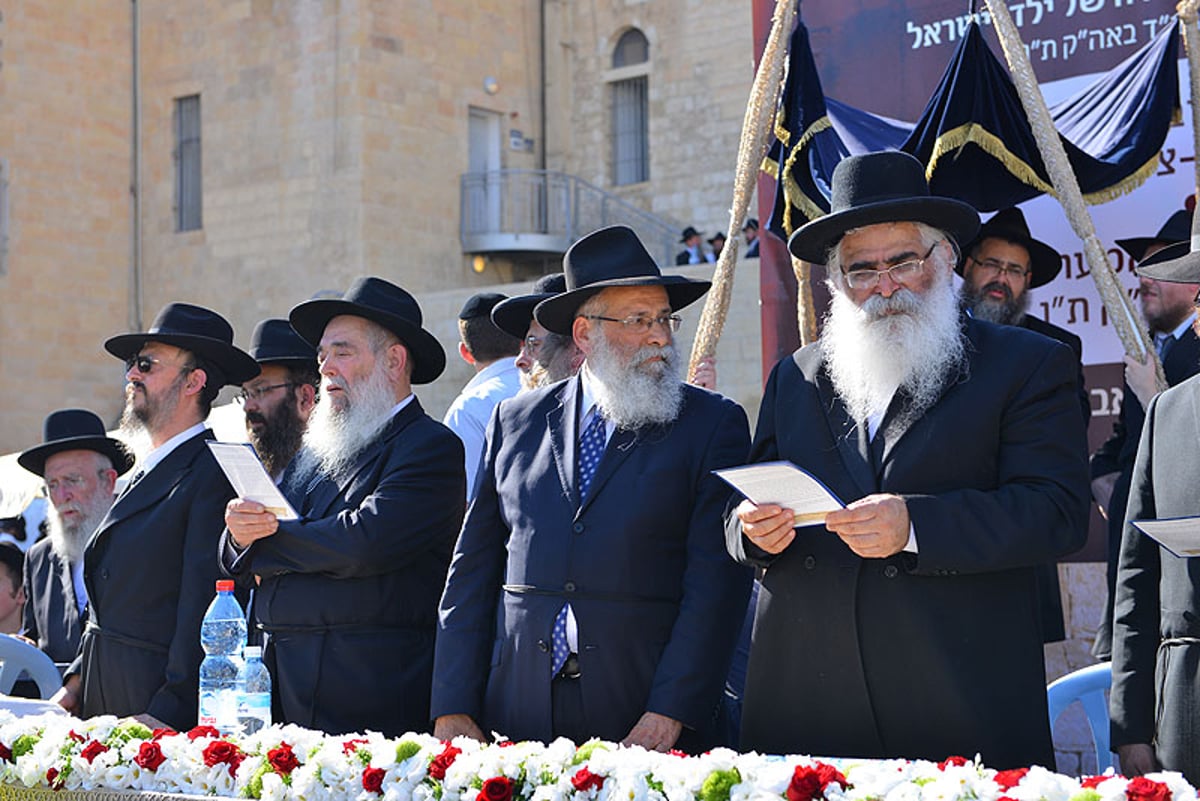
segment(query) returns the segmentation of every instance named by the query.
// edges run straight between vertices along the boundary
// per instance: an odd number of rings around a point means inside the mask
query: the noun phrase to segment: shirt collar
[[[147,473],[160,463],[175,449],[184,442],[205,431],[207,426],[204,422],[200,422],[172,437],[161,445],[149,452],[143,460],[139,463],[137,472]]]

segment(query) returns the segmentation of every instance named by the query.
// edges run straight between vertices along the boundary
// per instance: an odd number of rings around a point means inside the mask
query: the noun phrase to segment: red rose
[[[511,801],[514,790],[514,785],[511,779],[504,777],[495,777],[487,779],[484,783],[477,797],[476,801]]]
[[[1113,777],[1111,776],[1098,775],[1086,777],[1081,780],[1081,788],[1094,789],[1104,782]]]
[[[357,751],[359,745],[367,742],[366,738],[352,738],[344,741],[342,745],[343,754],[348,756]]]
[[[375,793],[380,793],[385,773],[383,769],[371,767],[367,767],[363,772],[362,783],[364,790]]]
[[[169,736],[176,736],[180,733],[168,727],[163,727],[161,728],[155,728],[152,733],[151,739],[157,741]],[[189,739],[195,739],[194,737]]]
[[[158,742],[150,741],[140,743],[138,754],[134,757],[134,762],[139,766],[146,770],[153,772],[166,760],[162,753],[162,749]]]
[[[96,740],[92,740],[81,751],[80,756],[91,764],[95,757],[109,750],[109,747]]]
[[[821,782],[821,790],[823,794],[830,783],[838,783],[844,790],[848,785],[848,781],[841,771],[829,764],[818,762],[816,766],[817,775]]]
[[[12,753],[11,749],[7,746],[1,743],[0,744],[0,760],[8,762],[13,762]]]
[[[668,750],[668,755],[672,756],[677,757],[685,758],[689,756],[686,752],[673,748]]]
[[[787,801],[813,801],[821,795],[821,783],[815,770],[809,767],[796,766],[793,776],[786,791]]]
[[[64,784],[60,781],[58,781],[59,771],[57,768],[51,767],[45,772],[45,779],[52,789],[56,790],[60,790]]]
[[[189,740],[194,741],[202,737],[220,737],[220,732],[214,727],[203,725],[192,728],[187,734]]]
[[[202,753],[205,765],[209,767],[224,763],[228,766],[229,775],[233,776],[244,758],[244,755],[236,745],[224,740],[214,740],[205,747]]]
[[[1172,801],[1172,792],[1166,784],[1141,776],[1131,779],[1126,787],[1125,794],[1128,801]]]
[[[432,760],[428,769],[428,775],[437,780],[443,780],[447,769],[452,765],[459,754],[461,754],[461,749],[448,744],[443,752]]]
[[[283,775],[290,775],[291,772],[300,765],[299,761],[295,755],[291,746],[283,741],[278,748],[270,749],[267,753],[267,760],[276,773]]]
[[[956,767],[968,764],[968,760],[964,757],[956,755],[953,755],[938,763],[938,768],[944,771],[947,767],[954,766]]]
[[[583,767],[572,777],[572,784],[576,791],[583,792],[592,789],[599,791],[603,786],[606,777],[592,773],[587,767]]]
[[[70,730],[68,735],[69,739],[80,743],[84,742],[87,738],[83,735],[79,733],[74,730]]]
[[[996,774],[993,780],[999,785],[1002,790],[1007,790],[1018,785],[1028,772],[1029,768],[1021,768],[1001,771]]]
[[[510,747],[515,745],[515,742],[508,740],[497,742],[497,746],[502,748],[505,747]]]

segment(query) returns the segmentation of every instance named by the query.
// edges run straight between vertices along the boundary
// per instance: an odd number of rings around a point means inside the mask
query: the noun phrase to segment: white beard
[[[639,348],[627,364],[617,349],[613,347],[601,330],[594,340],[595,347],[585,362],[596,380],[593,384],[597,404],[604,416],[618,427],[628,430],[636,430],[648,425],[668,423],[676,419],[682,404],[683,392],[678,354],[673,345],[660,347],[651,345]],[[662,357],[663,361],[642,363],[655,355]]]
[[[327,475],[337,475],[351,464],[354,458],[377,436],[390,420],[392,410],[397,403],[394,390],[387,378],[385,367],[380,360],[371,376],[358,386],[350,390],[342,378],[327,379],[343,387],[348,403],[344,410],[335,409],[322,387],[321,396],[310,416],[303,441],[303,447],[298,456],[298,475],[303,475],[315,468]]]
[[[948,274],[940,273],[924,296],[902,287],[888,299],[874,293],[858,308],[843,292],[833,287],[831,308],[825,320],[820,341],[834,387],[854,419],[860,423],[884,414],[897,390],[903,389],[912,401],[904,413],[910,420],[921,416],[937,399],[947,373],[963,365],[965,348],[960,326],[958,300]]]
[[[62,559],[72,565],[77,564],[82,558],[87,541],[96,530],[111,506],[112,500],[111,496],[98,495],[90,508],[77,503],[76,508],[84,513],[84,517],[77,523],[68,527],[64,524],[59,510],[50,504],[47,510],[46,524],[52,550]]]

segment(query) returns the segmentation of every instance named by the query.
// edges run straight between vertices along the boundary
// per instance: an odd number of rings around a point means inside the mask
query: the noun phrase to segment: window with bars
[[[175,146],[174,151],[175,173],[175,211],[177,231],[199,230],[202,226],[201,136],[200,95],[176,98],[174,112]]]
[[[621,36],[614,49],[612,63],[613,69],[622,69],[622,77],[611,82],[611,97],[613,181],[615,185],[626,185],[649,180],[648,62],[649,58],[649,44],[643,33],[636,29],[629,29]],[[640,74],[629,76],[627,68],[645,65]]]

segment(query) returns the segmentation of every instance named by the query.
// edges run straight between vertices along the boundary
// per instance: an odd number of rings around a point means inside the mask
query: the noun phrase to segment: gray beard
[[[924,296],[907,289],[900,289],[888,299],[873,294],[859,308],[840,291],[833,287],[831,305],[820,340],[834,387],[854,419],[861,424],[873,416],[883,416],[897,390],[903,390],[910,400],[902,415],[906,423],[919,417],[938,399],[948,373],[961,369],[965,362],[965,345],[960,326],[959,306],[953,286],[948,276],[940,274]],[[885,314],[888,309],[897,313]]]
[[[77,564],[82,558],[88,540],[103,520],[111,505],[111,499],[97,502],[96,507],[92,509],[75,525],[65,526],[57,509],[52,504],[48,507],[46,520],[49,540],[53,551],[61,559],[72,565]]]
[[[621,355],[608,341],[601,330],[592,353],[587,357],[586,365],[596,380],[593,385],[597,404],[605,417],[619,428],[634,430],[651,425],[669,423],[677,418],[682,404],[683,394],[679,358],[673,344],[662,347],[648,346],[639,349],[628,364],[623,361]],[[642,364],[644,360],[655,355],[661,355],[665,361]]]
[[[371,376],[359,386],[345,392],[349,403],[343,411],[335,409],[323,389],[310,417],[303,439],[304,446],[297,457],[299,475],[316,470],[331,476],[339,475],[352,464],[354,460],[379,434],[390,420],[392,410],[397,403],[394,391],[381,364],[377,364],[377,368]]]

